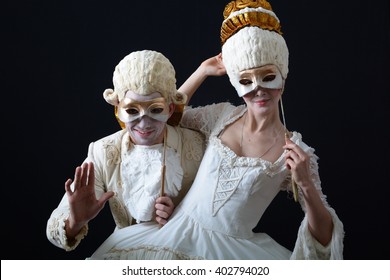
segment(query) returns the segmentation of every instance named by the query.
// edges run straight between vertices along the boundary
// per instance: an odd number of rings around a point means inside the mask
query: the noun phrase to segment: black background
[[[74,168],[86,158],[88,144],[120,129],[113,115],[113,107],[107,104],[102,97],[104,89],[112,87],[112,74],[115,66],[124,56],[135,50],[150,49],[160,51],[172,61],[177,73],[178,88],[203,60],[220,52],[219,30],[222,20],[222,12],[227,1],[97,1],[88,0],[78,1],[3,1],[2,18],[2,107],[1,114],[3,125],[2,137],[3,159],[2,202],[1,259],[83,259],[89,256],[113,229],[114,225],[107,205],[101,214],[90,223],[90,233],[75,251],[67,252],[52,245],[46,238],[45,227],[51,211],[57,206],[63,194],[65,180],[74,175]],[[282,24],[282,30],[290,51],[289,75],[284,96],[286,119],[289,129],[301,132],[306,143],[315,148],[318,157],[323,190],[345,226],[344,259],[388,259],[389,243],[389,157],[390,25],[389,19],[390,9],[388,0],[319,2],[306,0],[287,1],[273,0],[271,3]],[[283,194],[271,205],[258,229],[264,230],[291,250],[303,215],[297,204]],[[225,101],[241,104],[227,77],[213,77],[206,80],[192,100],[192,105],[203,105],[214,102]]]

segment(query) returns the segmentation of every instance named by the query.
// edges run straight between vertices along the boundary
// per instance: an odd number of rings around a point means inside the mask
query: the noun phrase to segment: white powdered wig
[[[282,75],[283,79],[287,79],[288,69],[288,61],[289,53],[286,42],[282,36],[276,32],[262,29],[258,27],[244,27],[228,39],[222,47],[222,59],[231,83],[238,90],[240,86],[239,81],[239,72],[245,70],[259,67],[270,64],[276,65],[279,69]]]
[[[158,91],[168,103],[172,101],[177,104],[185,104],[187,96],[177,92],[176,85],[175,71],[173,66],[167,58],[159,52],[148,50],[134,51],[122,59],[116,67],[113,76],[113,81],[114,89],[106,89],[103,94],[106,101],[116,107],[124,97],[126,92],[130,90],[140,95],[148,95]]]

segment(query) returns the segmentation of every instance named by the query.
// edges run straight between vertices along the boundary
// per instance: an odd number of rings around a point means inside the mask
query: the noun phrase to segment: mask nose
[[[143,115],[142,114],[138,120],[137,126],[144,129],[147,128],[151,127],[151,119],[148,115],[144,114]]]
[[[258,84],[254,90],[255,96],[260,96],[264,95],[264,91]]]
[[[251,93],[256,97],[258,97],[266,95],[267,93],[265,89],[259,85],[258,85],[249,93]]]

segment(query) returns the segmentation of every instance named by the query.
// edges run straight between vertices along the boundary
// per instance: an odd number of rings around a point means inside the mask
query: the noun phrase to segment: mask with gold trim
[[[124,123],[132,122],[142,118],[144,116],[148,116],[153,119],[159,121],[163,122],[167,122],[170,115],[169,112],[169,107],[165,100],[163,97],[152,99],[148,101],[138,101],[125,97],[120,103],[118,107],[117,115],[120,120]]]
[[[273,65],[267,65],[265,66],[256,68],[242,71],[240,73],[232,75],[231,79],[235,80],[234,83],[239,96],[241,97],[249,93],[259,87],[266,89],[283,89],[283,80],[282,75],[277,66]]]

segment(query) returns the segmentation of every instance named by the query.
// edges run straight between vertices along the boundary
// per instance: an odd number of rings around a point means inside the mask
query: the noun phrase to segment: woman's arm
[[[286,154],[286,164],[292,173],[293,179],[301,189],[302,195],[306,208],[309,230],[314,238],[324,246],[328,245],[332,238],[333,225],[332,218],[329,212],[326,208],[318,192],[310,175],[311,174],[310,165],[310,156],[302,150],[299,146],[287,138],[285,148],[289,150]]]
[[[188,96],[187,105],[192,96],[208,76],[221,76],[227,73],[222,62],[222,57],[221,53],[217,55],[207,59],[201,63],[201,64],[195,71],[182,85],[178,90],[178,91],[187,95]]]

